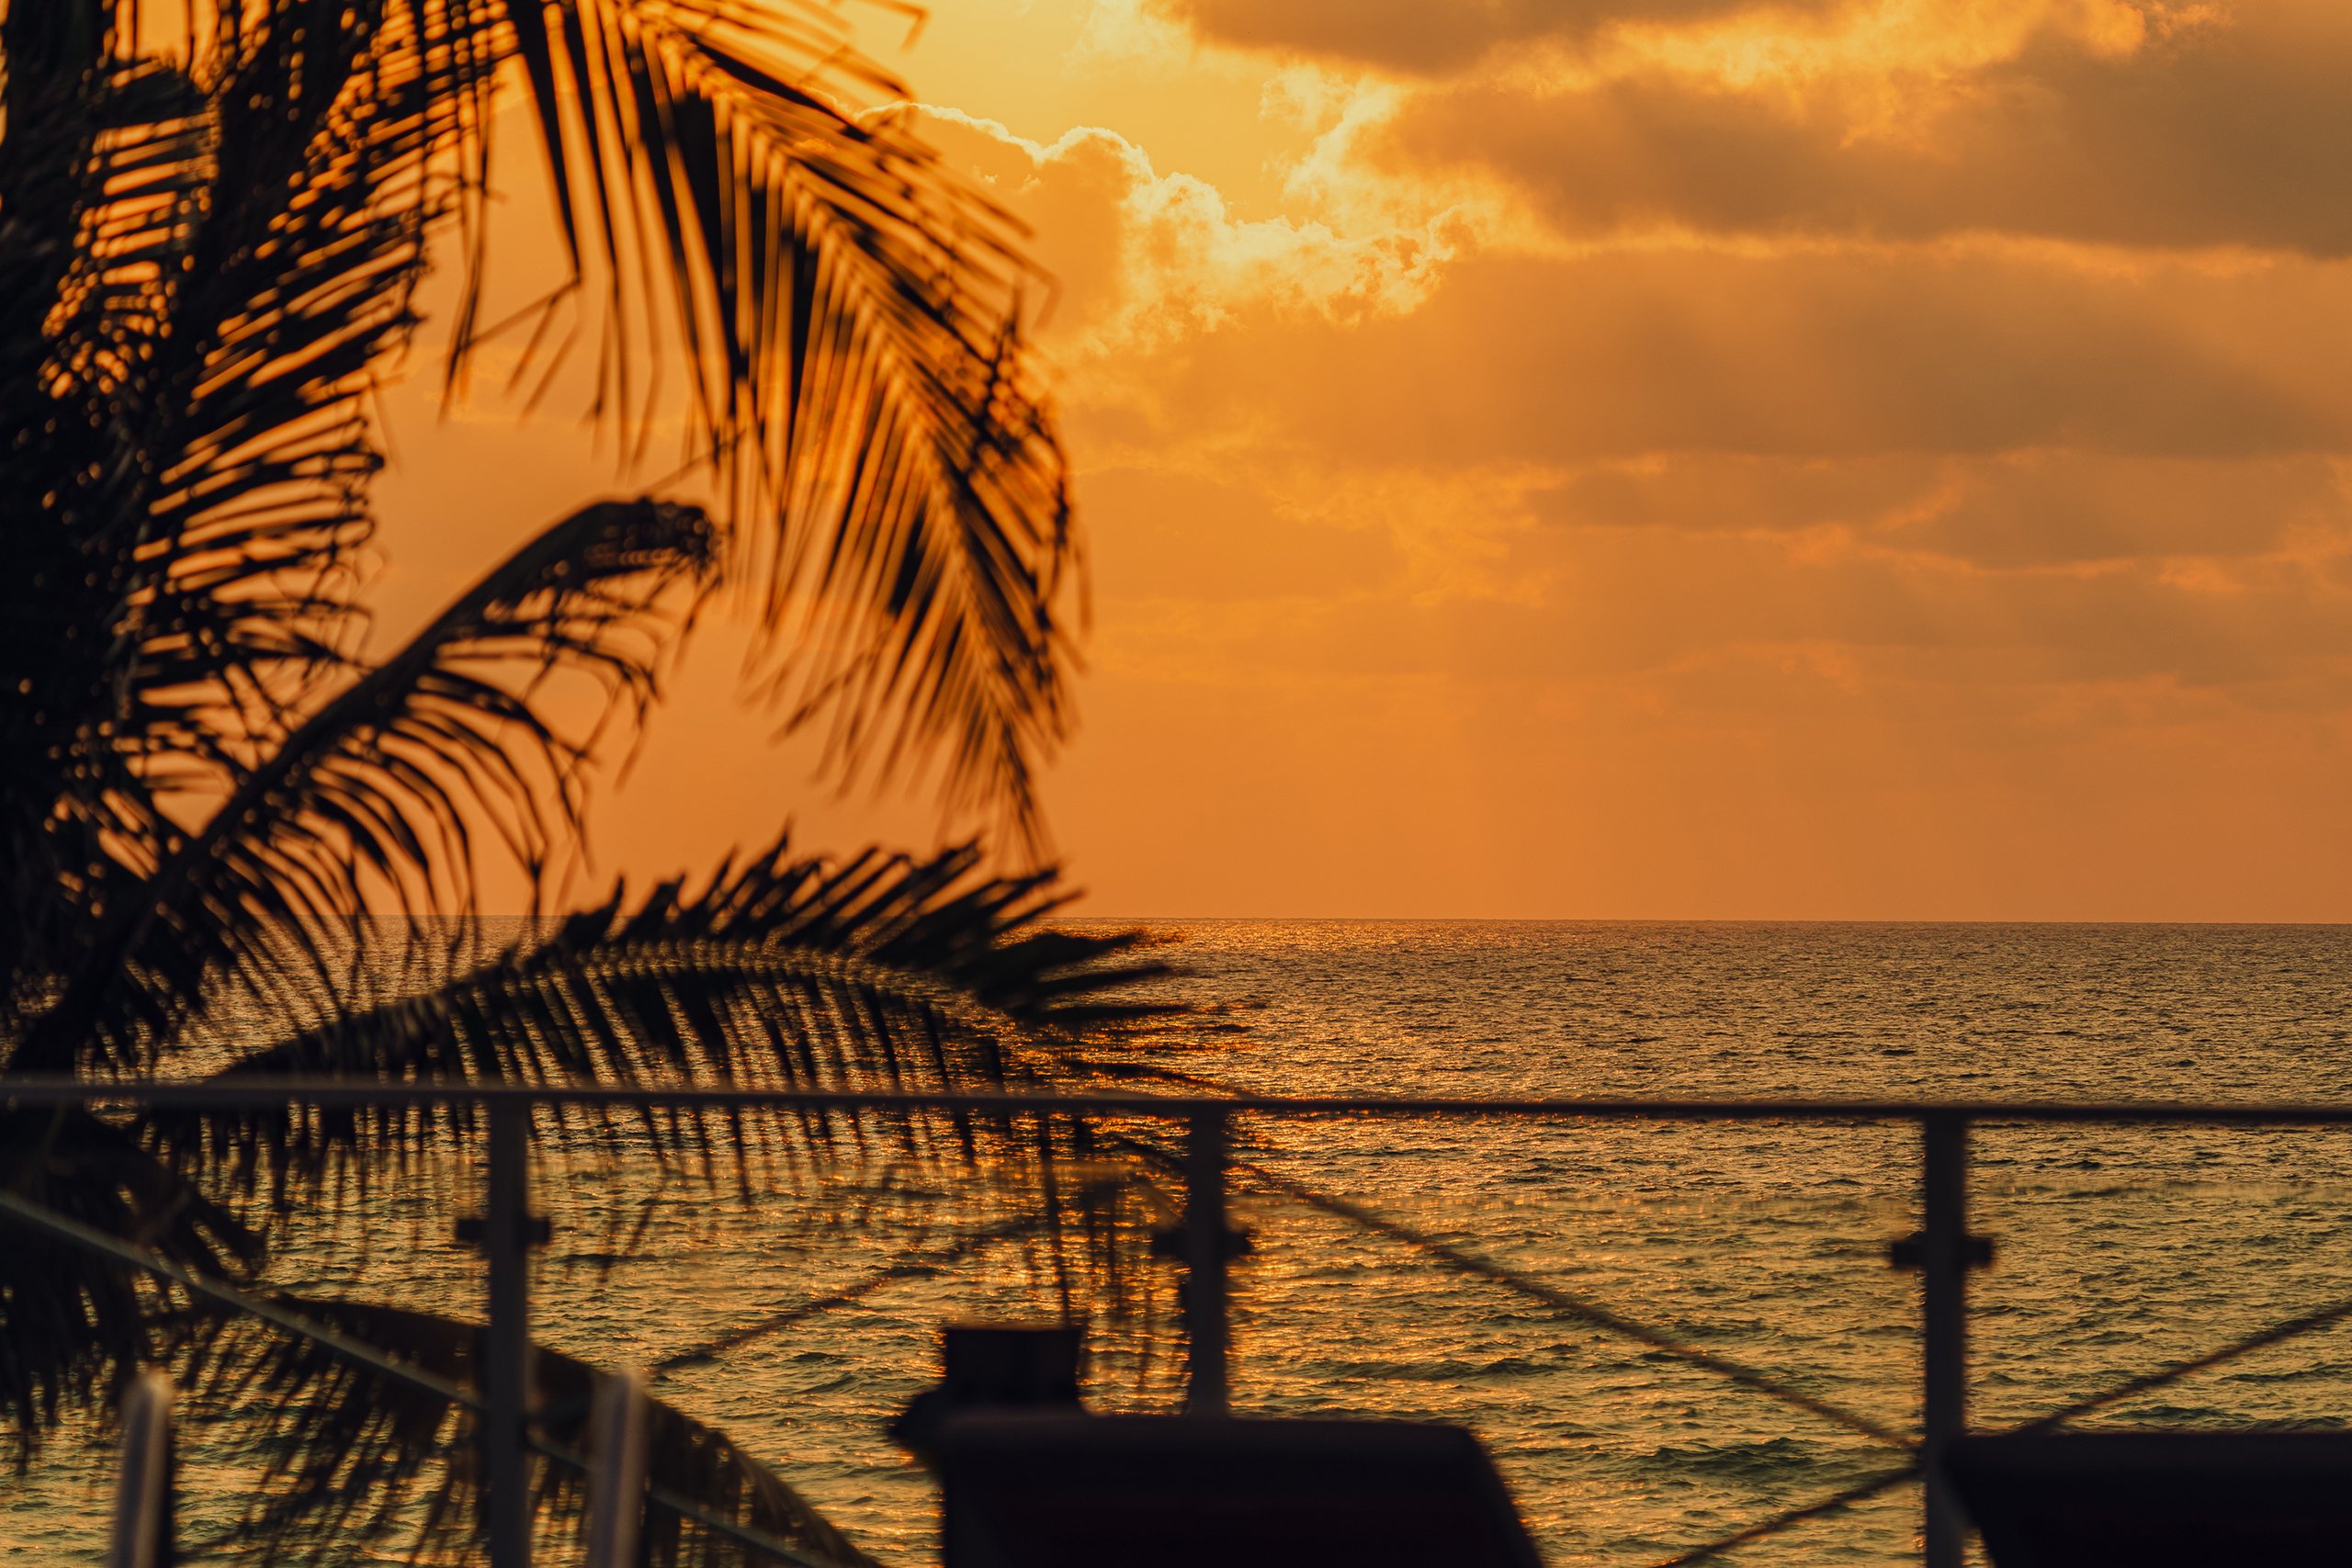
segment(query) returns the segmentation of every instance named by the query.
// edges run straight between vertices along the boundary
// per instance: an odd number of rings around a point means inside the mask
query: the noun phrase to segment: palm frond
[[[1078,575],[1062,459],[1020,342],[1020,293],[1029,278],[1013,222],[954,178],[895,109],[905,89],[850,49],[830,7],[790,0],[571,0],[513,11],[514,51],[526,72],[575,267],[597,266],[607,287],[601,401],[625,423],[644,421],[630,345],[666,326],[682,339],[703,451],[731,479],[740,513],[761,521],[738,532],[736,559],[765,610],[773,688],[796,721],[830,720],[832,760],[845,778],[870,764],[880,777],[936,759],[950,804],[1003,803],[1017,829],[1039,843],[1031,771],[1066,728],[1069,600]]]
[[[53,169],[28,201],[5,186],[7,266],[55,251],[67,258],[24,305],[12,295],[6,398],[22,438],[0,455],[0,487],[17,498],[1,592],[0,739],[16,739],[4,788],[8,840],[45,875],[9,973],[48,981],[186,840],[160,795],[232,793],[285,732],[312,683],[348,671],[342,649],[357,617],[349,558],[368,534],[363,486],[379,464],[361,408],[375,364],[406,339],[427,231],[451,200],[428,167],[491,65],[461,50],[414,47],[384,6],[224,7],[219,47],[181,65],[121,58],[121,35],[105,29],[74,113],[9,115],[0,164]],[[42,83],[41,51],[10,46],[9,83]],[[107,6],[13,9],[61,17]]]
[[[472,1409],[254,1321],[206,1315],[185,1319],[191,1382],[223,1430],[236,1430],[265,1457],[264,1475],[237,1540],[262,1562],[367,1559],[389,1551],[414,1560],[461,1560],[476,1551],[481,1471],[474,1452]],[[648,1505],[639,1545],[645,1562],[667,1568],[769,1561],[677,1506],[679,1500],[808,1557],[850,1568],[876,1567],[775,1473],[716,1430],[658,1401],[651,1411]],[[446,1316],[360,1302],[281,1296],[279,1303],[465,1391],[479,1389],[483,1329]],[[555,1447],[585,1455],[594,1368],[542,1346],[532,1352],[539,1437]],[[543,1530],[576,1529],[586,1509],[578,1472],[542,1461],[536,1495]]]
[[[46,973],[40,956],[72,941],[86,910],[132,873],[119,863],[151,840],[158,816],[143,782],[126,760],[110,717],[124,706],[109,678],[112,604],[133,560],[102,498],[139,471],[140,455],[109,418],[111,391],[142,361],[123,301],[132,288],[124,279],[154,265],[137,240],[109,231],[115,188],[173,206],[172,189],[153,190],[153,170],[187,150],[187,94],[169,72],[110,62],[100,7],[63,3],[53,7],[12,6],[0,37],[8,51],[5,130],[0,136],[0,469],[9,570],[0,574],[0,889],[9,919],[0,919],[0,953],[9,982],[0,996],[0,1028],[21,1018],[28,978]],[[96,252],[101,243],[122,254],[122,268]]]
[[[616,312],[607,363],[623,380],[632,336],[659,314],[684,340],[703,455],[732,474],[740,516],[730,558],[765,613],[773,682],[797,723],[831,716],[833,761],[850,772],[940,761],[952,796],[1001,801],[1036,840],[1029,767],[1063,725],[1061,599],[1075,578],[1059,457],[1018,349],[1020,264],[1008,221],[956,183],[898,118],[854,112],[900,89],[847,51],[822,6],[582,0],[532,9],[500,0],[304,0],[212,9],[209,42],[177,64],[128,57],[127,6],[74,0],[12,10],[1,217],[28,288],[0,313],[0,356],[26,372],[10,385],[22,439],[0,464],[0,484],[36,502],[0,594],[0,620],[23,630],[0,695],[16,940],[6,1002],[13,1023],[90,939],[153,903],[142,883],[187,855],[191,840],[158,791],[251,795],[317,682],[349,680],[350,554],[368,536],[365,485],[380,461],[359,411],[374,367],[407,339],[428,237],[448,218],[479,219],[497,71],[515,63],[531,86],[575,257],[604,255]],[[291,901],[334,906],[332,879]]]
[[[697,892],[673,880],[631,904],[621,894],[513,944],[428,990],[353,1013],[241,1058],[223,1076],[335,1075],[380,1081],[701,1085],[946,1092],[1012,1089],[1070,1077],[1081,1055],[1114,1055],[1121,1032],[1170,1009],[1132,993],[1170,970],[1138,953],[1143,933],[1059,931],[1046,922],[1069,896],[1051,874],[988,877],[970,846],[922,861],[870,851],[843,862],[793,855],[787,838],[763,854],[722,865]],[[269,1189],[346,1153],[409,1147],[456,1130],[461,1111],[259,1109],[150,1115],[149,1135],[171,1158]],[[876,1121],[757,1117],[655,1116],[629,1122],[653,1150],[743,1168],[758,1157],[841,1159],[855,1156]],[[895,1124],[896,1148],[944,1137],[968,1153],[981,1137],[1016,1135],[970,1120],[907,1118]],[[1066,1158],[1081,1156],[1076,1124],[1023,1130]],[[615,1123],[582,1115],[569,1125],[575,1135],[608,1135]]]
[[[533,703],[532,682],[564,668],[601,682],[608,704],[640,709],[653,699],[664,637],[673,623],[660,607],[668,590],[707,560],[707,530],[699,512],[643,501],[597,503],[552,526],[488,573],[391,658],[373,667],[300,725],[131,898],[87,952],[61,1000],[36,1020],[10,1064],[17,1071],[63,1069],[88,1053],[115,1065],[144,1062],[222,973],[265,976],[290,960],[321,960],[322,932],[360,914],[372,874],[405,907],[466,906],[477,834],[487,827],[536,874],[578,822],[586,739],[560,734]]]
[[[0,1449],[22,1464],[66,1404],[88,1404],[158,1349],[155,1314],[167,1301],[151,1283],[43,1233],[0,1219]],[[86,1111],[34,1109],[0,1103],[0,1190],[142,1247],[168,1262],[214,1276],[237,1277],[260,1258],[260,1236],[204,1194],[200,1183],[160,1162],[121,1128]]]
[[[89,154],[104,118],[99,111],[112,44],[110,7],[101,0],[63,0],[51,6],[12,6],[0,19],[0,51],[10,68],[0,84],[1,135],[9,155],[0,161],[0,275],[9,286],[0,299],[0,404],[13,414],[35,406],[47,391],[41,371],[50,355],[44,324],[62,280],[74,264],[79,211],[93,195],[87,177]],[[9,425],[9,450],[21,453],[40,431],[40,422]]]
[[[464,185],[434,163],[488,89],[495,62],[460,39],[428,43],[399,6],[313,3],[252,10],[210,54],[201,209],[188,227],[152,392],[113,409],[153,465],[139,495],[141,578],[122,615],[130,689],[154,694],[153,728],[139,729],[152,768],[179,761],[219,790],[233,789],[284,733],[312,683],[343,674],[345,632],[357,619],[350,558],[369,533],[365,487],[381,464],[364,410],[382,362],[405,344],[417,320],[411,302],[433,226],[458,207]]]
[[[984,874],[978,852],[830,862],[770,852],[582,912],[372,1007],[336,972],[364,913],[469,909],[478,856],[496,844],[544,888],[580,841],[584,771],[601,734],[558,724],[548,676],[599,686],[607,717],[650,705],[685,596],[727,582],[756,608],[759,681],[793,725],[821,727],[838,780],[937,777],[948,807],[999,806],[1041,859],[1032,772],[1064,735],[1077,560],[1061,457],[1023,345],[1020,233],[910,133],[899,85],[859,58],[820,0],[187,0],[182,49],[146,56],[138,0],[21,0],[0,7],[0,1071],[143,1072],[179,1059],[223,992],[325,978],[330,1015],[229,1069],[416,1079],[978,1089],[1080,1081],[1116,1062],[1125,1031],[1153,1011],[1126,988],[1161,972],[1129,936],[1056,932],[1057,880]],[[600,290],[599,404],[634,454],[664,412],[658,367],[686,367],[688,454],[727,497],[721,521],[650,501],[595,505],[542,533],[388,660],[362,658],[357,571],[380,455],[365,411],[375,378],[413,335],[413,294],[434,244],[458,243],[466,278],[452,375],[477,346],[495,88],[521,82],[553,180],[575,296]],[[0,1079],[0,1184],[192,1270],[254,1277],[272,1201],[298,1178],[437,1145],[464,1129],[447,1118],[281,1111],[114,1118],[11,1109]],[[1042,1225],[1094,1234],[1114,1269],[1136,1251],[1135,1184],[1082,1179],[1099,1132],[1071,1120],[655,1117],[541,1125],[562,1146],[639,1147],[703,1165],[856,1160],[867,1151],[1007,1155],[1038,1185]],[[468,1464],[448,1455],[454,1408],[413,1409],[384,1387],[207,1346],[223,1383],[325,1400],[329,1438],[280,1450],[286,1495],[255,1519],[289,1553],[334,1530],[455,1529]],[[153,1348],[158,1321],[187,1322],[188,1282],[137,1285],[12,1235],[0,1247],[0,1416],[24,1442]],[[790,1491],[691,1423],[673,1429],[682,1488],[775,1535],[832,1542]],[[471,1330],[381,1309],[321,1304],[343,1322],[458,1368]],[[655,1546],[673,1561],[719,1561],[721,1550],[683,1524]],[[314,1483],[379,1488],[342,1515],[304,1502]]]

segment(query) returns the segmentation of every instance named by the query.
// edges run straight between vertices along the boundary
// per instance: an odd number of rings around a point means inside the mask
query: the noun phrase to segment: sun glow
[[[869,30],[941,152],[1030,225],[1051,290],[1034,299],[1094,570],[1083,736],[1049,784],[1058,837],[1105,910],[1673,914],[2313,914],[2347,912],[2327,874],[2352,840],[2307,807],[2346,742],[2352,411],[2333,345],[2352,332],[2352,198],[2318,155],[2352,62],[2352,24],[2322,0],[2229,6],[2090,0],[1612,3],[1573,23],[1537,5],[1447,13],[1301,0],[1035,0],[1022,8],[937,6],[911,49],[894,27]],[[614,809],[613,852],[650,867],[700,861],[777,771],[765,739],[687,673],[693,747],[649,757]],[[2142,851],[2032,782],[2063,776],[2176,823],[2173,877],[2117,871]],[[2003,876],[1987,881],[1872,804],[1894,781]],[[819,820],[920,838],[943,829],[915,804],[819,807]],[[1698,852],[1680,825],[1693,809],[1755,830],[1737,863]],[[1412,874],[1374,890],[1348,858],[1401,837],[1420,844]],[[540,436],[484,434],[478,460],[525,483]],[[416,397],[401,441],[473,440]],[[1732,753],[1786,759],[1727,796],[1712,792]],[[1132,807],[1174,792],[1183,832],[1140,831]],[[716,779],[737,807],[686,809]],[[411,514],[440,516],[444,498],[413,491]],[[2245,892],[2211,901],[2225,859]],[[1971,802],[2025,802],[1996,823]]]

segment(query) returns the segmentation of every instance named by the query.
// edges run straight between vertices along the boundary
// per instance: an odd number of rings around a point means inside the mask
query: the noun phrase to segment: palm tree
[[[1018,334],[1025,267],[1010,221],[957,184],[888,108],[899,89],[847,49],[830,8],[803,0],[15,0],[0,23],[0,1075],[356,1075],[368,1079],[976,1088],[1069,1080],[1139,1007],[1125,987],[1156,972],[1126,937],[1056,932],[1044,923],[1064,896],[1050,870],[993,873],[980,851],[822,859],[774,848],[635,896],[619,889],[486,953],[438,948],[403,918],[471,909],[484,863],[507,855],[552,897],[610,727],[640,722],[695,613],[715,597],[746,606],[759,632],[760,682],[797,723],[820,725],[837,777],[885,781],[933,766],[949,808],[991,807],[1036,863],[1035,766],[1063,734],[1076,559],[1062,462]],[[634,449],[662,411],[650,356],[668,348],[710,511],[655,496],[596,503],[547,525],[389,655],[366,651],[358,561],[373,544],[374,380],[412,339],[427,258],[458,258],[451,377],[481,342],[481,259],[497,246],[489,192],[502,104],[535,131],[570,261],[535,323],[576,310],[595,328],[597,408]],[[175,1353],[224,1391],[270,1380],[291,1445],[253,1523],[282,1551],[346,1538],[443,1541],[459,1516],[413,1517],[419,1487],[464,1486],[452,1416],[56,1237],[18,1228],[0,1247],[0,1422],[20,1457],[143,1361]],[[463,1114],[43,1111],[6,1100],[0,1077],[0,1190],[184,1270],[262,1290],[282,1215],[361,1190],[323,1184],[468,1133]],[[826,1122],[541,1120],[536,1135],[594,1152],[827,1154],[872,1132]],[[838,1557],[850,1549],[724,1438],[670,1415],[673,1477],[729,1516]],[[428,1315],[347,1302],[304,1303],[313,1319],[461,1377],[472,1330]],[[1069,1149],[1080,1130],[899,1122],[888,1135],[910,1147]],[[604,719],[568,728],[541,684],[551,672],[597,683]],[[224,1038],[223,1010],[259,1006],[290,1021],[282,1040]],[[432,962],[389,987],[373,958],[396,930]],[[673,1517],[652,1536],[666,1555],[722,1549]]]

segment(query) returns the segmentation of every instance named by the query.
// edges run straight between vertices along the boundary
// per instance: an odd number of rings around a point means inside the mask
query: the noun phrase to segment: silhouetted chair
[[[979,1410],[946,1416],[932,1432],[929,1455],[941,1481],[945,1568],[1541,1568],[1541,1562],[1489,1458],[1469,1432],[1452,1426],[1400,1422],[1095,1416],[1046,1411]]]
[[[1973,1438],[1954,1445],[1948,1471],[1998,1568],[2230,1568],[2352,1562],[2352,1433],[2097,1432]]]

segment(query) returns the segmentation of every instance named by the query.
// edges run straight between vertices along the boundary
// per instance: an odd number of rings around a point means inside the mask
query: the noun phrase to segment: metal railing
[[[0,1104],[226,1108],[299,1104],[319,1109],[464,1107],[481,1111],[487,1122],[486,1194],[480,1228],[488,1287],[487,1353],[481,1396],[437,1389],[479,1409],[486,1473],[485,1528],[493,1568],[527,1568],[531,1550],[530,1470],[534,1453],[579,1465],[530,1433],[528,1252],[539,1225],[529,1209],[529,1116],[537,1108],[598,1107],[1136,1118],[1182,1124],[1185,1130],[1181,1247],[1188,1409],[1220,1414],[1230,1406],[1230,1193],[1237,1167],[1345,1218],[1413,1243],[1445,1265],[1488,1277],[1610,1331],[1625,1335],[1909,1453],[1909,1464],[1673,1559],[1691,1564],[1805,1518],[1835,1511],[1916,1475],[1923,1482],[1922,1541],[1926,1568],[1960,1568],[1968,1526],[1942,1472],[1944,1452],[1969,1430],[1968,1279],[1990,1249],[1969,1227],[1969,1134],[1984,1123],[2169,1124],[2313,1127],[2352,1124],[2352,1105],[1755,1100],[1489,1099],[1107,1093],[1012,1095],[561,1086],[368,1085],[333,1078],[117,1084],[26,1077],[0,1079]],[[1234,1158],[1233,1122],[1242,1116],[1281,1122],[1342,1119],[1865,1123],[1914,1125],[1920,1135],[1919,1230],[1891,1248],[1893,1260],[1919,1273],[1921,1431],[1905,1435],[1721,1357],[1677,1344],[1640,1325],[1340,1200],[1320,1195]],[[2136,1378],[2026,1424],[2037,1431],[2260,1348],[2352,1318],[2349,1299]],[[337,1337],[224,1286],[151,1260],[141,1267],[322,1342]],[[137,1250],[0,1192],[0,1212],[138,1263]],[[805,1559],[715,1517],[699,1521],[777,1556]],[[377,1369],[414,1377],[394,1362]]]

